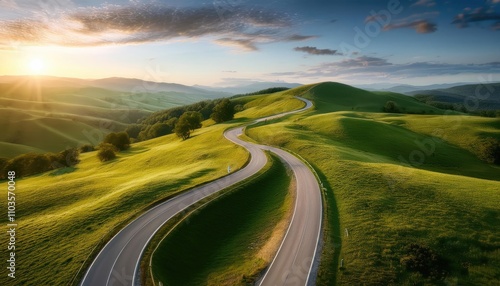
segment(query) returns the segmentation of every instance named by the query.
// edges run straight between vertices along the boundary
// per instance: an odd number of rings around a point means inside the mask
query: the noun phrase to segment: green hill
[[[320,112],[349,111],[382,112],[384,106],[388,101],[392,101],[399,105],[403,113],[411,113],[442,114],[443,111],[431,106],[424,104],[413,98],[401,94],[388,92],[372,92],[356,88],[345,84],[330,82],[307,86],[307,88],[302,94],[303,97],[313,100],[316,104],[316,110]],[[292,90],[288,92],[296,92]]]
[[[127,91],[119,90],[113,90],[91,86],[96,82],[83,80],[45,77],[0,77],[0,111],[2,115],[0,122],[3,131],[0,135],[0,142],[10,143],[9,148],[2,151],[2,156],[13,157],[28,150],[39,152],[58,152],[68,147],[72,147],[84,144],[98,144],[107,133],[125,130],[127,124],[134,123],[139,119],[159,110],[193,103],[213,96],[201,92],[190,94],[177,91],[168,91],[164,89],[157,92],[147,93],[143,91],[138,92],[131,88]],[[117,83],[122,83],[127,87],[140,82],[123,79]],[[173,87],[181,90],[178,84]],[[102,84],[107,81],[97,82]],[[186,87],[186,91],[192,90]]]
[[[324,196],[326,205],[324,243],[317,285],[445,285],[450,283],[461,285],[489,285],[500,277],[499,261],[500,235],[496,229],[500,218],[500,167],[483,162],[477,157],[475,143],[486,137],[500,139],[500,120],[463,115],[441,115],[436,109],[434,115],[387,114],[379,110],[388,98],[409,111],[434,110],[427,106],[396,94],[368,92],[337,83],[321,83],[288,91],[312,99],[316,106],[316,111],[290,117],[279,123],[264,123],[247,129],[247,135],[258,142],[278,146],[295,151],[311,163],[317,170],[326,188]],[[425,272],[407,270],[404,263],[416,257],[407,249],[412,243],[431,250],[438,259],[431,261],[430,256],[420,263],[428,263]],[[425,273],[434,273],[434,278]]]
[[[424,90],[419,90],[408,93],[423,101],[445,104],[458,104],[463,105],[472,112],[483,110],[500,110],[500,83],[483,83],[485,84],[462,85],[444,89]]]
[[[23,273],[15,281],[20,285],[26,284],[41,285],[68,285],[83,265],[82,272],[96,253],[103,244],[131,218],[152,204],[195,186],[221,177],[227,174],[227,165],[235,172],[247,162],[248,154],[240,147],[236,146],[223,137],[223,130],[241,123],[243,118],[230,123],[214,125],[211,120],[204,121],[204,128],[197,129],[188,140],[182,141],[173,134],[138,143],[133,144],[129,150],[119,153],[117,159],[104,163],[99,161],[95,152],[84,153],[80,155],[81,162],[73,168],[62,169],[16,180],[17,198],[23,198],[17,209],[22,234],[17,238],[16,243],[21,246],[16,253],[20,258],[19,267]],[[265,106],[253,106],[279,109],[286,105],[286,100],[295,105],[297,100],[288,97],[265,101]],[[3,275],[0,279],[0,285],[9,285],[9,277]],[[0,204],[8,205],[5,196],[0,199]],[[3,254],[8,254],[4,248]]]

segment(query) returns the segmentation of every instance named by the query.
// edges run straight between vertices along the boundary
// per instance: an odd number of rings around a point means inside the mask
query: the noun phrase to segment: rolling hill
[[[67,148],[85,144],[98,144],[107,133],[124,130],[127,125],[156,111],[192,103],[221,96],[222,94],[176,84],[156,83],[133,79],[114,78],[99,80],[87,80],[67,78],[43,77],[18,77],[9,76],[0,78],[0,125],[4,131],[0,135],[0,142],[5,143],[0,152],[0,157],[12,157],[24,153],[28,150],[35,152],[57,152]],[[159,88],[149,91],[143,88],[156,86]]]
[[[439,285],[449,283],[456,285],[490,285],[500,277],[499,260],[500,235],[497,230],[500,213],[500,167],[481,161],[475,153],[475,143],[486,137],[500,139],[500,119],[485,118],[461,114],[445,115],[410,98],[388,92],[369,92],[336,83],[320,83],[286,91],[314,100],[316,110],[305,114],[291,116],[280,122],[264,122],[257,126],[247,128],[247,135],[260,143],[278,146],[298,153],[315,167],[326,189],[324,193],[325,207],[324,243],[317,285]],[[387,99],[391,99],[409,111],[427,110],[426,115],[380,113],[380,108]],[[408,261],[418,261],[419,257],[410,251],[410,247],[424,249],[435,258],[425,258],[426,267],[411,270]]]
[[[465,107],[471,111],[486,110],[500,110],[500,83],[487,83],[483,84],[476,84],[456,86],[444,89],[420,90],[409,92],[408,95],[424,97],[428,101],[443,103],[460,104],[465,105]]]

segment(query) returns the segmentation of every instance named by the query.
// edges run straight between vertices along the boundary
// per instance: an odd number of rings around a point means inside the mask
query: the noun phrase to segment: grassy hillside
[[[226,175],[228,164],[235,171],[248,160],[248,153],[223,138],[223,130],[237,123],[211,125],[214,122],[206,121],[204,126],[212,125],[195,131],[192,138],[182,142],[174,134],[135,144],[127,151],[119,154],[118,159],[102,164],[97,158],[95,152],[85,153],[80,156],[81,162],[74,168],[67,168],[35,176],[17,180],[19,235],[16,242],[19,247],[16,254],[20,257],[18,267],[20,274],[16,281],[20,285],[67,285],[73,278],[95,248],[100,246],[131,217],[137,215],[146,207],[155,202],[197,185]],[[0,285],[9,285],[10,281],[7,276],[1,276]],[[275,102],[266,102],[267,105],[282,105],[277,98]],[[6,197],[2,197],[0,203],[6,205]]]
[[[89,82],[83,80],[28,77],[15,77],[11,78],[2,78],[0,85],[0,111],[3,115],[0,119],[0,125],[3,131],[0,135],[0,142],[10,143],[9,153],[2,151],[4,157],[14,157],[28,149],[44,152],[57,152],[69,147],[85,144],[98,144],[104,135],[110,132],[121,131],[125,129],[126,124],[134,123],[139,119],[155,111],[191,103],[208,98],[208,95],[192,94],[164,91],[146,93],[142,90],[135,92],[132,88],[127,91],[111,90],[89,86]]]
[[[173,230],[160,244],[153,257],[153,272],[157,281],[162,281],[163,285],[247,285],[253,281],[263,268],[271,262],[287,227],[279,227],[279,223],[291,209],[291,201],[288,187],[290,183],[290,178],[284,165],[275,157],[272,164],[256,178],[233,190],[198,210]]]
[[[216,125],[195,132],[194,137],[184,142],[172,135],[136,144],[128,151],[119,155],[118,159],[103,164],[97,158],[95,152],[86,153],[81,155],[82,162],[74,169],[67,169],[19,180],[17,184],[19,231],[17,256],[24,258],[19,260],[19,271],[24,273],[17,278],[18,284],[29,283],[40,285],[66,285],[73,277],[97,243],[118,225],[159,199],[167,197],[193,186],[225,175],[227,166],[232,165],[234,170],[240,168],[246,161],[248,156],[243,149],[235,146],[223,138],[222,132],[228,125]],[[6,276],[0,278],[0,284],[9,285]],[[45,270],[49,268],[57,270],[58,276]],[[4,197],[2,203],[7,204]]]
[[[304,97],[313,100],[316,104],[315,108],[318,112],[349,111],[382,112],[384,106],[387,101],[395,101],[401,108],[403,113],[416,113],[443,114],[442,110],[424,104],[410,97],[401,94],[388,92],[372,92],[360,89],[339,83],[329,82],[306,86],[296,91]],[[298,93],[292,90],[288,93]]]
[[[319,172],[327,188],[325,195],[326,204],[325,239],[318,281],[318,285],[331,285],[335,283],[343,285],[412,285],[416,284],[489,285],[500,278],[499,260],[500,236],[497,230],[500,213],[500,167],[481,162],[466,145],[480,136],[498,137],[498,120],[464,116],[388,114],[352,111],[351,107],[379,112],[378,108],[388,94],[367,93],[346,86],[329,83],[319,89],[311,88],[300,91],[317,102],[317,111],[291,117],[284,122],[247,129],[248,135],[259,142],[280,146],[297,152],[310,162]],[[421,273],[409,271],[400,262],[409,256],[407,246],[413,243],[428,247],[445,261],[444,271],[448,273],[443,280],[433,280]],[[397,101],[409,110],[422,108],[413,102]],[[443,270],[435,264],[431,269]],[[342,259],[345,267],[340,269]]]

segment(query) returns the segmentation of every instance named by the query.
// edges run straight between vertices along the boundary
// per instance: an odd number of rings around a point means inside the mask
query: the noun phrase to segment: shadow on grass
[[[63,167],[65,168],[61,168],[54,171],[49,174],[51,176],[57,176],[71,173],[77,170],[77,168],[73,167]]]
[[[317,166],[313,165],[326,191],[323,192],[324,203],[324,207],[326,210],[326,222],[324,222],[324,228],[323,239],[324,243],[323,247],[321,260],[317,282],[321,284],[335,285],[338,280],[340,265],[339,263],[342,246],[342,234],[340,226],[340,217],[336,199],[333,189],[328,182],[326,177]],[[329,255],[332,251],[331,247],[333,247],[333,254]],[[334,281],[330,281],[331,278]]]

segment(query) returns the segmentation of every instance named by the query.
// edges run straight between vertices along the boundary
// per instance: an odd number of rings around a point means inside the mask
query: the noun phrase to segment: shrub
[[[448,272],[448,263],[441,257],[428,247],[414,243],[411,243],[406,248],[406,254],[400,258],[400,262],[407,270],[411,271],[418,272],[424,276],[432,279],[441,280],[445,278]]]
[[[216,123],[224,122],[225,121],[232,120],[234,117],[235,111],[233,106],[229,100],[230,99],[222,99],[214,108],[211,117]]]
[[[383,108],[383,111],[387,113],[401,113],[401,111],[398,105],[393,101],[387,101]]]
[[[80,146],[79,151],[81,152],[79,153],[84,153],[91,152],[95,150],[95,147],[93,145],[87,144],[86,145]]]
[[[129,135],[125,132],[120,132],[116,133],[112,132],[106,136],[103,142],[108,143],[113,145],[119,150],[125,150],[129,148],[130,146],[130,139]]]
[[[107,143],[104,143],[99,146],[99,151],[97,152],[97,156],[101,162],[104,162],[109,161],[115,158],[116,158],[116,152],[117,150],[115,146],[111,144]]]
[[[484,138],[479,141],[476,145],[474,149],[475,149],[479,158],[489,163],[500,165],[500,141],[497,139],[491,138]]]

